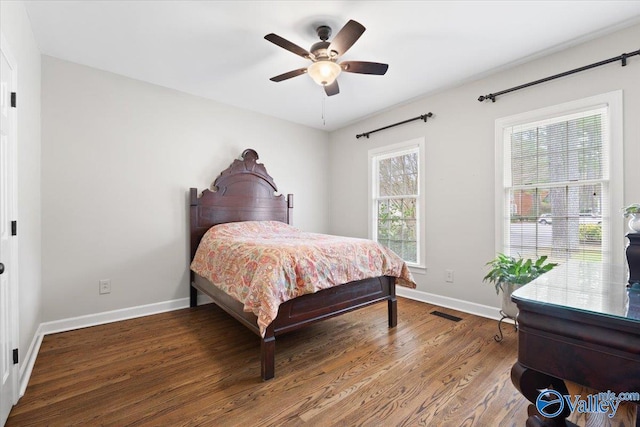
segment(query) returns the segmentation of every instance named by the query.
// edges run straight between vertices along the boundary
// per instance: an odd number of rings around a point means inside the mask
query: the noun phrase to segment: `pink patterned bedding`
[[[258,325],[263,336],[267,327],[277,316],[279,305],[287,300],[323,289],[357,280],[385,275],[395,277],[397,284],[415,288],[415,283],[405,262],[389,249],[370,240],[303,232],[287,224],[274,221],[248,221],[215,225],[203,236],[190,268],[242,303],[245,311],[254,313],[258,318]]]

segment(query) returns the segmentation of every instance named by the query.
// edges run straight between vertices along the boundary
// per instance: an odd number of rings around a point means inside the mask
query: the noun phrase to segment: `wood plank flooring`
[[[386,304],[379,304],[326,321],[278,338],[276,342],[276,378],[266,382],[260,380],[259,338],[213,304],[46,336],[43,341],[26,393],[12,410],[6,426],[376,426],[524,426],[527,403],[510,382],[510,369],[516,358],[517,336],[512,327],[507,327],[504,341],[498,344],[492,339],[498,328],[494,321],[405,299],[399,297],[398,326],[392,330],[387,327]],[[463,321],[455,322],[429,314],[433,309],[460,317]]]

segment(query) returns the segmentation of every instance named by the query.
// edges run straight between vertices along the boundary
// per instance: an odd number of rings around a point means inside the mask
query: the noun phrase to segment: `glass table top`
[[[640,323],[640,289],[627,289],[627,271],[625,266],[619,265],[612,265],[594,262],[570,261],[557,267],[526,285],[516,290],[512,295],[514,301],[522,300],[543,304],[553,305],[579,311],[591,312],[596,314],[634,321]]]

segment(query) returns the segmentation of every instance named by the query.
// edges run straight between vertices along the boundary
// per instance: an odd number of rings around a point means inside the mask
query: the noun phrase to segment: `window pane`
[[[511,134],[511,155],[510,164],[512,187],[508,189],[509,211],[507,253],[527,257],[550,256],[553,260],[561,262],[574,258],[593,260],[601,260],[604,248],[602,239],[603,227],[608,227],[610,207],[606,205],[608,187],[604,177],[604,142],[602,129],[603,111],[587,113],[583,116],[524,128]]]
[[[372,169],[376,171],[374,178],[372,192],[374,197],[373,210],[375,232],[373,237],[380,243],[392,250],[407,262],[417,264],[423,262],[421,252],[419,223],[418,216],[419,197],[421,197],[420,176],[420,148],[423,143],[417,144],[413,140],[411,143],[398,145],[397,152],[385,151],[378,155],[371,155]]]
[[[418,193],[418,157],[417,152],[383,159],[378,162],[379,180],[379,195],[383,197],[390,196],[415,195]]]
[[[602,197],[603,184],[579,185],[572,186],[545,188],[538,188],[534,190],[511,190],[512,210],[510,215],[509,236],[509,254],[531,257],[546,255],[559,262],[571,259],[601,260],[603,251],[602,232],[603,223],[607,218],[603,219],[602,211],[608,211],[608,206],[602,206],[606,199]]]
[[[402,199],[378,200],[377,205],[377,241],[389,248],[405,260],[411,262],[417,262],[417,230],[416,211],[417,199],[413,198],[400,198]]]
[[[602,114],[593,114],[585,117],[543,125],[531,129],[527,129],[513,133],[511,139],[511,165],[512,181],[514,186],[538,183],[550,183],[603,178],[603,149]]]

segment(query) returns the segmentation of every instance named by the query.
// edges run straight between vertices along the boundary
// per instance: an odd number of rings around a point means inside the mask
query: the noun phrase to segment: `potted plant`
[[[640,203],[634,203],[623,208],[623,215],[630,218],[628,225],[631,230],[636,233],[640,233]]]
[[[541,256],[534,261],[530,259],[516,258],[505,254],[499,253],[497,257],[485,264],[491,268],[488,274],[483,278],[483,282],[488,282],[494,284],[497,295],[501,290],[503,294],[502,303],[502,311],[505,316],[514,319],[516,318],[518,312],[517,307],[511,300],[511,294],[514,290],[531,281],[554,268],[559,264],[547,262],[547,256]]]

